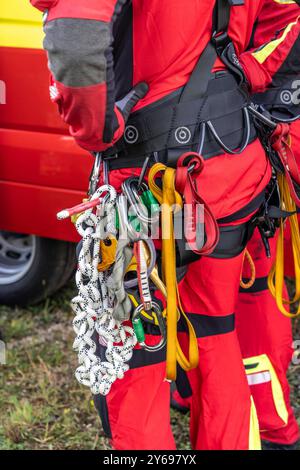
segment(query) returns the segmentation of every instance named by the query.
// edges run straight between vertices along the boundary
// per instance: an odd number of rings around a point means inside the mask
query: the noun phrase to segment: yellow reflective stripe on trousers
[[[243,360],[245,366],[251,366],[255,365],[255,367],[251,367],[251,369],[246,370],[247,376],[253,374],[260,372],[268,371],[270,373],[271,379],[272,397],[273,395],[274,404],[278,415],[286,425],[288,421],[288,410],[287,410],[281,385],[278,378],[276,373],[270,360],[266,354],[263,354],[258,356],[247,358]]]
[[[250,416],[249,437],[249,450],[261,450],[261,441],[260,437],[259,424],[256,409],[253,398],[251,395],[250,400],[251,398]]]

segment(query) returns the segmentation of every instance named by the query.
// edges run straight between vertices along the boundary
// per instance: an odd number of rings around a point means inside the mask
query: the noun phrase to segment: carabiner
[[[136,230],[135,229],[129,221],[128,218],[128,212],[127,197],[123,194],[119,194],[117,198],[117,204],[118,214],[119,218],[120,230],[122,234],[126,234],[130,241],[135,241],[140,239],[141,237],[141,233]]]
[[[152,302],[152,310],[155,314],[158,321],[158,324],[161,335],[161,339],[157,345],[151,346],[147,344],[145,338],[145,334],[141,318],[141,313],[144,309],[144,305],[140,304],[134,311],[132,318],[132,322],[133,326],[138,342],[143,349],[150,352],[155,352],[159,351],[165,347],[166,343],[166,327],[164,318],[163,318],[161,309],[156,302]]]
[[[102,153],[98,151],[95,155],[95,161],[92,170],[89,180],[89,184],[88,195],[90,197],[92,197],[96,191],[100,176],[100,171],[102,160]]]
[[[276,129],[277,125],[277,124],[268,117],[257,110],[253,105],[249,105],[248,108],[249,112],[260,121],[264,124],[268,126],[269,128],[273,130]]]
[[[146,192],[150,190],[145,182],[140,183],[139,178],[135,177],[131,177],[127,179],[122,183],[122,190],[128,201],[131,209],[139,220],[147,224],[151,224],[156,222],[158,217],[158,211],[150,218],[148,214],[148,209],[142,201],[140,196],[139,191]]]

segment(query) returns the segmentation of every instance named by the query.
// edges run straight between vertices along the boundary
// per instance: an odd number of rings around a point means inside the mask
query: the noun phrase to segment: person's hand
[[[125,123],[126,123],[130,115],[131,111],[141,98],[142,99],[146,95],[149,89],[148,85],[144,82],[140,82],[132,88],[128,94],[122,99],[115,103],[122,115]]]

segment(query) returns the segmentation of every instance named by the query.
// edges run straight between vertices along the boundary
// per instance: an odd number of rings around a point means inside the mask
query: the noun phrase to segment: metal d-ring
[[[219,145],[222,147],[225,152],[232,155],[236,155],[242,153],[245,149],[249,143],[251,130],[249,112],[246,106],[243,109],[244,118],[244,122],[246,126],[246,131],[244,132],[243,141],[243,145],[242,143],[238,150],[234,150],[227,147],[218,134],[216,130],[211,121],[207,121],[207,125],[212,134]]]

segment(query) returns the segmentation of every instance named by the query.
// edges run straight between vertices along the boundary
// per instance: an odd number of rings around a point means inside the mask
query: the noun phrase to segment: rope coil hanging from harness
[[[76,221],[76,228],[82,239],[82,246],[78,258],[78,268],[76,274],[76,282],[78,289],[78,294],[72,301],[72,307],[75,313],[73,325],[76,336],[73,347],[78,353],[79,366],[74,374],[80,383],[90,387],[92,393],[106,395],[110,390],[112,384],[118,378],[122,378],[129,367],[127,363],[132,356],[133,349],[136,343],[136,339],[132,328],[115,319],[112,314],[114,307],[114,299],[109,290],[108,285],[112,274],[111,271],[99,271],[99,255],[101,239],[105,239],[108,233],[115,235],[115,226],[114,219],[115,215],[116,191],[110,186],[101,186],[92,197],[91,201],[97,199],[102,202],[97,205],[97,214],[93,213],[91,208],[82,213]],[[106,348],[104,361],[100,359],[97,349],[95,334],[99,334],[99,342]],[[104,215],[104,203],[107,210]]]

